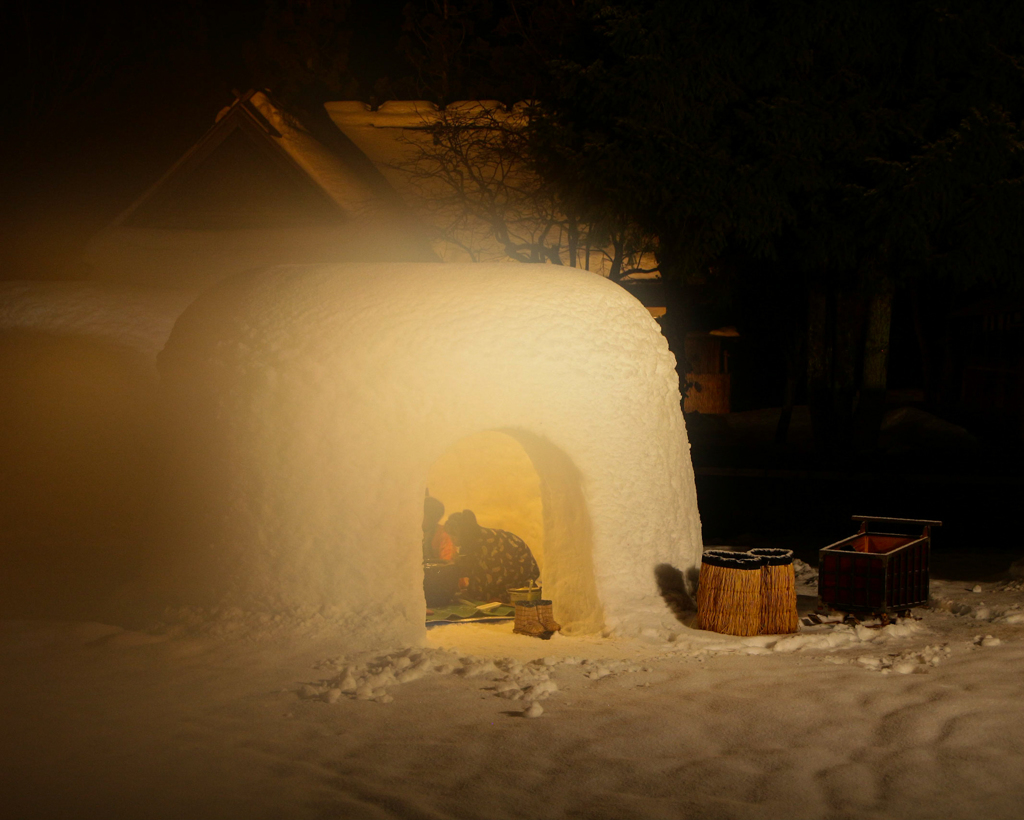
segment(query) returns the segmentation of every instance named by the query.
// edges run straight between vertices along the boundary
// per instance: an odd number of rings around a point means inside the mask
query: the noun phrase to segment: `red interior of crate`
[[[819,595],[823,603],[842,609],[855,610],[860,609],[887,612],[920,605],[927,602],[929,586],[928,576],[929,542],[926,537],[882,536],[865,533],[821,551],[819,567]]]
[[[906,537],[887,535],[863,534],[856,538],[852,543],[854,551],[868,553],[886,553],[918,539],[914,537]]]
[[[916,606],[927,605],[929,598],[930,526],[939,526],[942,522],[904,519],[867,519],[855,516],[853,520],[862,522],[860,532],[820,550],[818,588],[820,603],[843,611],[865,610],[886,614],[898,613]],[[922,526],[921,535],[884,534],[867,532],[868,521]]]

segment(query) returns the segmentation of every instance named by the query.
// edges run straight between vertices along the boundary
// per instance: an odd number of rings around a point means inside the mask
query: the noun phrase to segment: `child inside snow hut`
[[[425,498],[422,527],[423,535],[423,559],[425,563],[444,562],[453,562],[456,556],[456,550],[448,533],[440,524],[440,520],[444,517],[445,507],[439,499],[432,497],[428,493]]]
[[[519,588],[539,579],[539,568],[528,546],[514,534],[501,530],[479,527],[473,511],[465,510],[450,514],[445,526],[458,553],[456,561],[461,569],[459,574],[468,578],[465,594],[468,598],[475,601],[495,601],[510,602],[508,588]]]
[[[457,551],[449,535],[439,523],[444,514],[444,504],[437,499],[432,497],[428,493],[425,498],[424,505],[422,552],[424,565],[424,593],[428,607],[441,607],[449,605],[458,593],[461,584],[465,585],[464,579],[460,578],[460,569],[455,562]]]

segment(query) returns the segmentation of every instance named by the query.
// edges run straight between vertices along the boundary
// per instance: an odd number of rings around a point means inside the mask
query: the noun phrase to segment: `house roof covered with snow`
[[[178,162],[89,243],[85,258],[97,281],[196,289],[240,271],[277,263],[385,261],[435,261],[423,225],[408,209],[376,166],[324,115],[321,121],[298,121],[260,92],[248,93],[220,112],[214,125]]]
[[[323,108],[296,115],[285,110],[264,92],[248,92],[221,111],[212,127],[193,147],[92,242],[86,256],[98,279],[166,286],[214,281],[245,269],[273,263],[387,261],[506,262],[524,257],[512,247],[548,246],[566,263],[567,232],[564,218],[548,202],[536,212],[522,206],[531,199],[515,192],[532,185],[522,161],[505,167],[500,148],[467,148],[467,168],[478,194],[461,200],[450,175],[435,172],[447,161],[437,147],[436,126],[464,132],[472,143],[474,131],[514,133],[522,117],[522,105],[508,110],[496,101],[466,101],[451,103],[444,111],[426,101],[389,101],[374,110],[359,101],[328,102]],[[580,266],[608,276],[609,260],[600,248],[592,248]],[[488,213],[489,185],[494,184],[499,217]],[[647,304],[659,304],[659,300],[637,295]],[[510,229],[504,238],[496,222]]]

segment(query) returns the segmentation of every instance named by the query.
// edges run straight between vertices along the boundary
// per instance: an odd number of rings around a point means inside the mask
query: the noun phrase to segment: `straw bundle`
[[[796,601],[795,576],[791,550],[763,548],[749,550],[748,554],[760,558],[763,562],[761,573],[762,587],[761,634],[793,633],[798,630],[799,620]]]
[[[762,602],[761,558],[746,554],[717,550],[704,552],[699,580],[697,600],[699,628],[726,634],[745,636],[756,635],[760,633]]]
[[[518,601],[515,605],[515,622],[513,632],[548,639],[557,631],[561,630],[561,625],[553,620],[553,604],[551,600],[538,599],[530,601]]]
[[[722,551],[709,550],[703,554],[697,589],[697,628],[710,630],[715,622],[714,609],[718,586],[720,582],[719,577],[721,568],[714,562],[714,558],[724,552]]]

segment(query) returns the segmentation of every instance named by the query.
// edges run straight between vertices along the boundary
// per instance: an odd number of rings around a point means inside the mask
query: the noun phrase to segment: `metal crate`
[[[879,517],[853,516],[852,520],[862,522],[856,534],[821,549],[819,555],[818,589],[819,603],[839,611],[876,613],[886,615],[903,612],[928,603],[929,595],[930,532],[932,527],[941,526],[942,521]],[[868,528],[869,522],[922,528],[921,535],[871,532]]]

